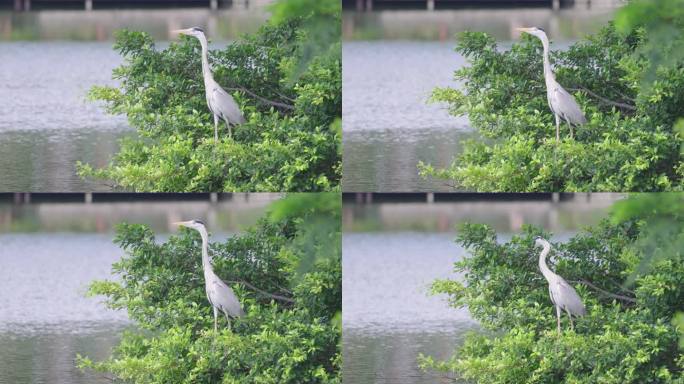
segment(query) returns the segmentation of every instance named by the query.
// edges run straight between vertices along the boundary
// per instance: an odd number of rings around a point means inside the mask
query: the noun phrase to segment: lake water
[[[466,118],[455,118],[449,115],[444,106],[435,104],[426,104],[432,90],[436,86],[453,86],[452,75],[454,68],[465,64],[464,59],[453,52],[452,42],[371,41],[344,42],[343,49],[343,128],[344,132],[343,185],[344,191],[373,191],[380,192],[403,191],[437,191],[448,189],[437,183],[423,183],[418,175],[416,165],[419,160],[442,164],[449,162],[453,154],[459,151],[461,139],[476,136],[470,129]]]
[[[124,117],[107,115],[100,106],[85,100],[88,89],[94,85],[115,85],[111,78],[111,71],[122,62],[120,56],[112,50],[110,42],[6,42],[0,43],[0,125],[0,191],[101,191],[112,189],[101,183],[83,181],[76,173],[76,161],[81,161],[98,166],[105,166],[118,148],[117,141],[124,136],[133,134]]]
[[[77,353],[97,359],[104,359],[110,355],[112,346],[118,343],[120,332],[130,325],[124,312],[109,310],[96,298],[84,298],[86,287],[92,280],[110,278],[111,264],[122,256],[123,252],[113,244],[109,235],[97,234],[8,234],[0,235],[0,317],[0,383],[104,383],[111,382],[100,374],[80,371],[74,366]]]
[[[441,359],[447,359],[462,342],[465,332],[478,329],[478,325],[470,316],[466,309],[453,309],[448,306],[444,297],[428,296],[428,288],[431,282],[438,278],[458,278],[453,272],[453,262],[463,256],[463,250],[453,242],[453,234],[442,234],[406,232],[402,233],[345,233],[343,237],[343,375],[345,384],[388,383],[404,384],[449,382],[444,374],[422,372],[417,365],[417,355],[423,353]]]
[[[86,100],[88,90],[94,85],[117,85],[111,77],[113,69],[122,63],[122,58],[112,49],[113,33],[122,28],[147,31],[164,46],[172,36],[170,30],[194,25],[206,27],[208,36],[217,41],[214,47],[222,47],[240,34],[255,31],[268,17],[262,5],[246,9],[230,9],[214,12],[204,9],[157,10],[49,11],[18,13],[0,11],[0,191],[68,192],[73,191],[108,191],[114,188],[105,182],[81,179],[76,173],[76,162],[81,161],[99,168],[107,165],[119,147],[118,142],[122,137],[135,135],[124,116],[113,116],[106,114],[101,105]]]
[[[484,31],[492,34],[505,48],[518,38],[513,29],[518,26],[535,25],[545,28],[551,37],[553,49],[567,47],[569,43],[588,33],[595,32],[613,13],[618,3],[609,1],[597,1],[598,6],[591,8],[579,7],[558,11],[542,8],[441,10],[433,12],[417,11],[345,12],[343,16],[343,141],[345,155],[343,161],[343,190],[351,192],[377,191],[386,192],[431,191],[453,191],[452,187],[440,181],[426,180],[418,176],[417,163],[423,161],[439,167],[447,167],[461,150],[461,141],[465,139],[477,139],[478,135],[470,127],[467,117],[453,117],[448,114],[444,105],[426,103],[434,87],[459,87],[453,79],[453,71],[467,64],[465,59],[454,51],[455,43],[454,34],[463,30]]]

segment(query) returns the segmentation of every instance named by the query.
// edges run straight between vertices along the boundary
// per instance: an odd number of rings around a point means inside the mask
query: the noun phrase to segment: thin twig
[[[569,90],[576,91],[585,91],[588,95],[597,99],[605,104],[612,105],[620,108],[634,111],[637,109],[636,106],[620,102],[613,101],[599,95],[584,87],[580,86],[579,88],[569,88]]]
[[[280,102],[269,100],[256,94],[249,90],[243,87],[239,86],[230,88],[228,90],[235,90],[242,91],[253,97],[257,99],[261,102],[265,104],[289,110],[294,110],[294,105],[287,104]]]
[[[579,283],[580,283],[585,285],[605,295],[606,296],[614,298],[620,300],[633,303],[637,303],[637,300],[634,298],[626,296],[616,294],[606,291],[583,279],[580,279],[574,282]]]
[[[291,303],[295,303],[295,300],[292,299],[284,296],[269,293],[258,288],[251,284],[241,280],[233,280],[228,282],[233,283],[235,283],[242,284],[251,289],[265,296],[278,300],[285,302]]]

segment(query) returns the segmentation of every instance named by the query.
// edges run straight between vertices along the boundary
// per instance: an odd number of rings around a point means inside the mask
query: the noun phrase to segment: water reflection
[[[466,199],[462,201],[447,201],[431,203],[388,203],[366,204],[347,202],[343,203],[343,227],[345,232],[389,231],[410,230],[415,231],[452,232],[460,222],[484,223],[493,227],[498,232],[515,232],[520,230],[523,224],[531,224],[543,227],[555,232],[576,231],[586,226],[595,224],[605,216],[612,205],[627,195],[615,193],[575,193],[563,196],[563,200],[558,201],[548,200],[516,200],[505,195],[484,195],[480,200]]]
[[[117,323],[109,324],[103,323],[87,332],[75,333],[67,331],[53,331],[37,334],[26,334],[0,333],[0,383],[66,384],[112,384],[112,379],[105,374],[89,371],[81,372],[75,365],[75,358],[78,353],[98,361],[105,359],[111,355],[111,349],[120,341],[120,333],[127,327]]]
[[[126,126],[112,129],[78,128],[63,130],[21,130],[0,132],[0,191],[110,191],[114,187],[106,182],[97,180],[84,180],[77,175],[76,161],[81,161],[96,167],[104,167],[110,162],[112,154],[118,152],[119,140],[134,134]]]
[[[194,219],[203,219],[212,232],[234,232],[239,231],[255,223],[270,203],[280,198],[281,194],[260,193],[258,194],[236,194],[214,203],[208,201],[158,201],[143,199],[138,202],[84,203],[0,204],[0,232],[72,232],[103,233],[112,232],[117,224],[121,222],[137,223],[149,225],[155,232],[173,232],[178,229],[171,224],[176,221]]]
[[[344,363],[343,372],[345,384],[365,384],[369,383],[386,384],[420,384],[424,383],[447,384],[461,384],[453,375],[435,371],[423,372],[417,368],[417,357],[420,353],[434,357],[439,360],[447,360],[458,346],[462,344],[467,331],[474,330],[466,325],[461,331],[447,332],[417,332],[413,333],[391,332],[380,334],[369,334],[352,329],[344,331],[344,338],[343,355]]]
[[[419,161],[443,167],[448,166],[453,160],[453,156],[461,152],[464,140],[480,138],[478,133],[464,128],[452,130],[439,128],[415,130],[411,129],[361,130],[345,132],[343,139],[345,155],[343,159],[344,174],[343,181],[344,192],[367,191],[383,192],[406,191],[421,191],[428,192],[453,191],[453,187],[443,180],[425,180],[419,176],[416,166]],[[454,123],[459,119],[452,119]]]
[[[265,2],[260,2],[246,8],[242,6],[214,11],[206,8],[113,10],[97,10],[86,12],[79,10],[55,10],[35,12],[0,12],[0,40],[61,40],[100,41],[113,40],[114,32],[120,29],[130,29],[148,32],[155,40],[169,40],[174,37],[170,31],[191,26],[202,26],[210,37],[215,40],[233,40],[242,34],[255,32],[267,19],[268,15]]]
[[[522,26],[536,26],[544,28],[550,35],[556,38],[566,40],[576,39],[598,30],[602,24],[610,20],[616,8],[624,3],[616,0],[593,1],[589,7],[584,4],[558,10],[543,7],[533,8],[495,8],[444,10],[429,12],[418,10],[389,10],[373,12],[343,12],[343,40],[452,40],[456,33],[467,30],[487,32],[500,41],[510,40],[517,36],[514,28]]]

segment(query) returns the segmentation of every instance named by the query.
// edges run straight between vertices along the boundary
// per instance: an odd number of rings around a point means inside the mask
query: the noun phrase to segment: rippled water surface
[[[130,325],[124,312],[107,309],[98,298],[86,298],[84,294],[88,285],[92,280],[110,278],[111,264],[122,256],[122,251],[111,242],[111,235],[95,234],[2,234],[0,238],[0,383],[103,383],[112,382],[99,373],[81,372],[75,367],[76,354],[86,355],[95,359],[105,359],[111,352],[111,348],[118,342],[121,331]]]
[[[111,42],[0,42],[0,170],[0,191],[61,191],[106,190],[110,188],[103,184],[85,182],[76,175],[76,162],[81,161],[98,166],[106,165],[112,155],[118,150],[117,139],[132,133],[124,117],[108,116],[99,105],[86,101],[87,90],[94,85],[113,85],[110,71],[121,63],[119,55],[111,49]]]
[[[345,233],[343,240],[343,338],[344,384],[381,383],[434,383],[449,382],[444,374],[421,372],[417,366],[417,355],[422,353],[444,359],[448,358],[462,341],[466,331],[479,329],[465,309],[457,310],[449,307],[443,296],[428,296],[428,288],[431,282],[438,278],[458,278],[453,272],[453,262],[463,256],[463,249],[454,243],[452,234],[405,233]]]
[[[429,191],[450,190],[439,183],[422,182],[415,165],[420,161],[441,165],[448,165],[454,153],[460,152],[460,140],[476,135],[469,128],[467,118],[456,118],[449,115],[444,105],[426,104],[433,88],[458,85],[452,80],[454,68],[464,65],[464,59],[453,51],[453,42],[370,41],[366,42],[345,42],[343,48],[343,120],[344,164],[343,185],[345,191]]]

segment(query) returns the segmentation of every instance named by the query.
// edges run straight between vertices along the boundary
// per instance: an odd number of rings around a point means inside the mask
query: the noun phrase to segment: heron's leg
[[[229,137],[233,138],[232,137],[232,128],[229,122],[226,119],[226,125],[228,128],[229,133]]]
[[[217,321],[218,309],[215,307],[213,307],[214,315],[214,329],[216,333],[217,331]]]
[[[227,321],[229,331],[230,330],[232,330],[230,317],[229,317],[227,313],[224,312],[225,317]]]
[[[557,330],[559,335],[561,332],[561,326],[560,322],[561,316],[561,308],[558,306],[556,306],[557,320]]]
[[[571,313],[567,310],[565,311],[567,312],[570,322],[572,331],[573,329],[574,331],[574,326]]]
[[[556,139],[558,143],[560,140],[559,135],[560,117],[559,115],[555,114],[556,126]]]
[[[218,141],[218,128],[219,116],[215,114],[214,113],[215,136],[214,134],[215,143],[219,142]]]
[[[567,125],[568,124],[570,131],[570,135],[571,139],[574,139],[574,135],[573,128],[572,123],[571,125],[568,121]]]

